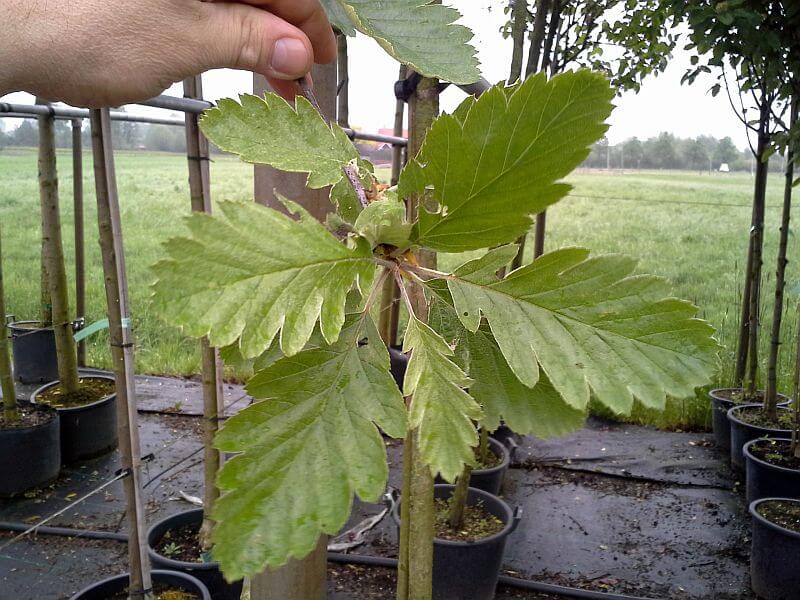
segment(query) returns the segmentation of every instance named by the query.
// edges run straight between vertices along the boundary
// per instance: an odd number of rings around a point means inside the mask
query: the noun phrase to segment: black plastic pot
[[[476,469],[471,472],[470,483],[470,487],[484,491],[494,495],[498,495],[502,488],[511,460],[511,454],[507,447],[498,441],[490,438],[489,443],[490,450],[497,456],[502,458],[501,462],[497,466],[487,469]],[[444,480],[437,476],[436,481],[437,484],[447,484]]]
[[[792,469],[771,464],[753,455],[750,448],[760,440],[749,441],[743,448],[746,466],[746,495],[748,503],[767,497],[779,497],[800,499],[800,470]],[[790,442],[790,438],[784,441]]]
[[[403,383],[408,363],[408,356],[402,352],[402,348],[399,346],[393,346],[389,348],[390,362],[390,368],[392,376],[400,389],[403,390]]]
[[[178,572],[162,570],[153,570],[151,574],[153,582],[163,583],[182,591],[195,594],[203,600],[215,600],[203,584],[192,576]],[[72,596],[71,600],[107,600],[114,595],[124,591],[128,588],[130,575],[128,573],[103,580],[79,591],[76,595]]]
[[[727,413],[731,408],[743,405],[735,402],[723,396],[723,392],[741,392],[743,388],[721,388],[712,390],[709,393],[712,411],[712,427],[716,445],[723,450],[729,450],[731,446],[731,442],[730,423],[727,417]],[[790,399],[783,395],[778,395],[782,400],[779,406],[786,406],[790,403]]]
[[[195,524],[199,526],[203,518],[203,509],[199,508],[179,513],[166,518],[153,525],[149,530],[147,535],[148,553],[152,567],[156,569],[166,569],[187,574],[201,581],[206,587],[214,600],[239,600],[242,592],[242,581],[231,583],[226,582],[216,562],[209,562],[205,563],[177,561],[159,554],[153,548],[168,531],[184,526]]]
[[[469,506],[481,502],[484,509],[498,518],[505,524],[503,530],[492,536],[473,542],[465,542],[434,539],[433,576],[433,600],[493,600],[501,568],[505,546],[508,536],[512,534],[518,525],[521,517],[519,507],[515,512],[501,499],[484,491],[469,487],[467,502]],[[454,485],[434,485],[434,494],[436,499],[448,499],[452,494]],[[399,527],[401,499],[395,506],[393,517]]]
[[[730,425],[731,439],[730,454],[732,467],[737,470],[744,471],[745,467],[745,461],[743,451],[743,447],[748,442],[760,438],[785,438],[791,436],[791,432],[787,430],[766,428],[752,425],[743,421],[738,417],[738,413],[743,410],[753,408],[760,408],[762,404],[746,404],[733,407],[727,412]],[[790,410],[787,408],[783,407],[779,407],[779,410]]]
[[[749,504],[749,511],[752,517],[752,539],[750,569],[752,590],[763,600],[797,600],[800,588],[800,534],[786,529],[771,522],[758,513],[757,508],[760,504],[770,500],[783,500],[797,504],[798,500],[781,498],[763,498]]]
[[[8,329],[10,330],[15,379],[25,384],[42,383],[52,381],[58,378],[55,337],[53,328],[38,328],[38,321],[17,321],[9,324]]]
[[[51,419],[44,423],[29,427],[0,429],[0,497],[11,497],[22,493],[30,489],[44,485],[56,479],[59,473],[61,463],[59,414],[49,407],[34,407],[51,415]]]
[[[85,460],[106,454],[118,446],[116,394],[112,394],[85,406],[66,408],[57,408],[60,417],[61,431],[61,454],[62,464],[70,464],[80,460]],[[30,396],[33,402],[47,389],[59,383],[55,381],[41,387]],[[103,379],[114,381],[113,377],[101,375],[82,376],[82,379]]]

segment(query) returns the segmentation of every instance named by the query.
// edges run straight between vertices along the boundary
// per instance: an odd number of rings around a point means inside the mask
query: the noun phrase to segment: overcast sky
[[[633,136],[645,139],[666,130],[680,137],[694,137],[705,134],[721,137],[730,136],[739,147],[747,145],[744,128],[734,115],[723,93],[714,99],[707,91],[713,82],[710,78],[698,81],[692,86],[681,86],[680,79],[689,63],[689,54],[678,51],[665,73],[647,80],[638,94],[630,92],[617,99],[608,136],[612,144]],[[368,132],[392,125],[394,111],[393,84],[397,76],[397,64],[376,44],[362,35],[350,42],[351,105],[350,116],[352,125]],[[493,83],[507,78],[511,51],[510,40],[501,39],[499,28],[504,18],[502,7],[487,12],[488,0],[453,0],[451,4],[458,7],[464,16],[462,22],[476,33],[474,42],[478,50],[484,76]],[[209,72],[204,78],[205,96],[212,100],[251,91],[251,74],[228,70]],[[463,98],[463,93],[454,89],[444,93],[442,104],[445,110],[453,109]],[[3,99],[14,102],[31,102],[33,98],[26,94],[10,94]],[[159,110],[132,106],[128,111],[146,114],[158,114]],[[166,93],[182,95],[181,86],[175,86]],[[496,1],[491,4],[501,7],[503,3]]]

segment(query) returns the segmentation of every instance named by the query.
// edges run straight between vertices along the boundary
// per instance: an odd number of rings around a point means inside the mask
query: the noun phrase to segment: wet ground
[[[506,547],[505,573],[513,576],[562,585],[661,599],[748,599],[748,521],[742,493],[723,456],[709,442],[709,434],[665,432],[590,419],[585,430],[556,442],[524,438],[516,455],[503,494],[507,502],[524,510],[521,524]],[[142,454],[154,454],[144,473],[147,519],[151,523],[169,514],[193,508],[181,495],[201,496],[200,388],[197,382],[151,377],[138,380]],[[0,600],[53,600],[66,598],[90,582],[125,570],[126,555],[124,543],[46,536],[27,537],[3,547],[15,534],[0,531]],[[116,453],[66,469],[55,484],[16,501],[0,501],[0,521],[31,524],[57,511],[113,477],[119,465]],[[333,564],[329,566],[329,598],[344,600],[392,599],[395,574],[392,570]],[[122,484],[117,482],[51,521],[48,525],[125,532]],[[391,557],[396,554],[396,528],[388,517],[367,535],[367,543],[353,552]],[[226,386],[226,400],[234,413],[249,403],[239,386]],[[398,486],[400,453],[398,445],[390,443],[391,485]],[[383,508],[356,502],[350,526]],[[496,598],[557,598],[502,587]]]

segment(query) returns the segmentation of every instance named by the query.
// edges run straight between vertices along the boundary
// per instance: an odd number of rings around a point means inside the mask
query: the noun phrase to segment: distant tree
[[[713,155],[713,159],[715,164],[715,168],[719,168],[721,164],[726,163],[733,167],[733,165],[741,162],[741,152],[735,145],[730,137],[724,137],[718,143]],[[748,151],[748,162],[749,160],[749,149]]]
[[[698,139],[688,140],[685,145],[684,163],[687,168],[699,171],[703,171],[710,170],[709,154],[705,145]]]
[[[671,169],[678,168],[679,164],[677,152],[677,142],[676,137],[672,134],[667,132],[663,132],[655,139],[651,149],[651,156],[652,166],[659,169]]]
[[[12,145],[19,146],[36,146],[38,143],[38,125],[33,121],[25,118],[20,125],[12,132],[10,137]]]
[[[633,137],[623,142],[622,147],[624,155],[624,165],[629,168],[641,168],[643,157],[644,159],[644,150],[642,142],[636,137]]]
[[[115,148],[122,149],[135,149],[140,144],[142,136],[141,127],[139,123],[124,121],[113,121],[112,128],[113,141]]]
[[[149,125],[144,135],[144,146],[149,150],[171,152],[185,152],[185,137],[182,129],[165,125]]]

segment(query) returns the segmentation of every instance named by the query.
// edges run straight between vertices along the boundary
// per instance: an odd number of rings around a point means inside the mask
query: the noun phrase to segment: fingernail
[[[308,51],[305,46],[301,41],[294,38],[284,38],[278,40],[274,45],[271,57],[271,68],[278,74],[293,78],[303,75],[306,71],[308,67]]]

